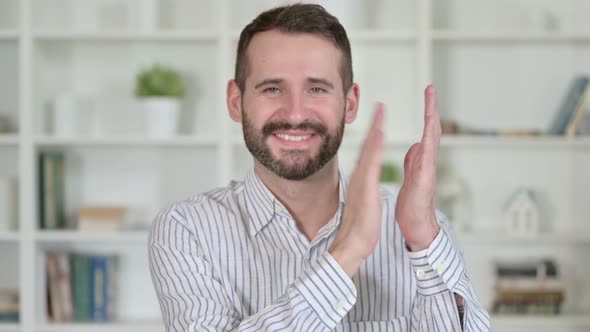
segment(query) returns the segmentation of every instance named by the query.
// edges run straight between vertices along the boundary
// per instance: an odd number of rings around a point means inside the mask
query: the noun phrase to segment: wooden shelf
[[[0,233],[0,243],[3,242],[15,242],[15,243],[19,241],[19,232],[15,231],[3,231],[1,232]]]
[[[486,136],[464,135],[444,135],[441,139],[440,146],[444,148],[487,148],[510,149],[529,148],[538,149],[561,148],[586,148],[590,147],[590,136],[583,136],[571,138],[567,138],[562,136],[540,136],[528,137],[506,136]],[[420,137],[413,139],[386,139],[385,146],[391,148],[408,148],[413,144],[419,141]],[[349,147],[360,147],[365,137],[345,136],[342,146]],[[233,139],[234,144],[242,144],[243,139],[241,137]]]
[[[460,242],[465,245],[474,244],[505,245],[537,245],[541,244],[546,245],[583,245],[590,244],[590,230],[562,231],[557,231],[549,233],[542,233],[538,235],[529,237],[519,237],[508,235],[496,230],[490,231],[462,232],[457,232],[457,236]]]
[[[21,330],[20,324],[16,323],[0,323],[0,332],[17,332]]]
[[[16,41],[18,38],[18,31],[16,30],[4,29],[0,29],[0,41],[5,40],[12,41],[12,40]]]
[[[590,137],[579,137],[569,138],[561,136],[540,136],[528,137],[506,136],[481,136],[459,135],[444,135],[441,140],[441,147],[462,147],[485,148],[500,148],[504,149],[519,148],[562,148],[566,147],[573,148],[577,148],[590,147]]]
[[[185,30],[183,31],[161,31],[150,33],[120,32],[46,32],[33,34],[33,39],[39,41],[77,42],[130,42],[153,41],[195,41],[212,42],[216,40],[218,36],[217,32],[210,30]]]
[[[215,147],[220,141],[219,137],[211,136],[182,136],[166,139],[154,139],[146,137],[104,137],[96,138],[90,137],[64,138],[49,136],[37,136],[34,141],[36,146],[41,147]]]
[[[147,244],[148,235],[148,231],[131,231],[109,232],[89,232],[70,230],[40,230],[35,233],[35,241],[39,243],[91,243],[102,243],[125,244]]]
[[[151,322],[117,322],[113,323],[109,322],[103,323],[82,323],[46,324],[35,327],[35,331],[40,332],[116,332],[127,332],[131,331],[160,332],[165,330],[165,329],[162,323],[158,321]]]
[[[561,331],[565,327],[590,327],[590,314],[565,314],[563,315],[547,316],[537,315],[539,316],[531,315],[492,315],[492,325],[495,326],[526,327],[532,328],[541,326],[546,327],[554,327]]]
[[[590,34],[586,33],[540,32],[466,32],[447,30],[433,30],[431,33],[433,41],[446,41],[469,42],[590,42]]]
[[[17,134],[0,134],[0,146],[16,146],[18,143],[19,138]]]

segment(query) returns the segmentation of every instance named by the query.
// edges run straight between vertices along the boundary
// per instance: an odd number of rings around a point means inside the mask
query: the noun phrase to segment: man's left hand
[[[425,110],[423,136],[420,142],[413,145],[406,154],[404,162],[404,181],[398,196],[396,206],[396,217],[401,231],[405,238],[408,248],[413,251],[418,251],[428,248],[440,230],[435,214],[436,163],[441,134],[440,116],[437,107],[436,91],[433,85],[429,85],[425,90]]]

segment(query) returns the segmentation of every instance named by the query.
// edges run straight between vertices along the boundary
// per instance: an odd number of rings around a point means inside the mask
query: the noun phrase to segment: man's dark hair
[[[246,78],[249,71],[249,66],[246,51],[254,35],[257,33],[276,29],[281,32],[288,33],[309,33],[319,35],[333,42],[336,47],[341,51],[342,55],[341,67],[340,69],[344,92],[345,94],[351,86],[353,81],[352,64],[352,58],[350,44],[345,30],[336,18],[326,11],[322,6],[314,4],[292,4],[271,9],[262,13],[257,17],[242,30],[238,44],[236,64],[235,65],[235,80],[241,91],[244,91]]]

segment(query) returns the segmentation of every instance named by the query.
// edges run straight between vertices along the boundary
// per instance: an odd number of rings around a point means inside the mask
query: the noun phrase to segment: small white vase
[[[75,96],[68,94],[64,94],[56,97],[53,103],[53,116],[52,120],[53,126],[53,134],[60,137],[66,137],[70,138],[76,136],[78,127],[79,117],[76,100]]]
[[[176,136],[178,126],[180,111],[180,100],[176,98],[166,97],[147,97],[141,99],[141,108],[145,115],[146,135],[152,138],[170,138]]]

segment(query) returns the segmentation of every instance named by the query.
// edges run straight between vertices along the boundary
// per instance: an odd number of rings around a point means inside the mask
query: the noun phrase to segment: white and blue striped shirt
[[[156,290],[167,331],[453,331],[461,331],[454,293],[465,299],[464,331],[490,331],[489,315],[476,298],[465,271],[462,254],[443,215],[437,214],[442,229],[429,248],[419,252],[409,252],[394,216],[396,196],[382,189],[382,234],[376,249],[351,280],[327,250],[337,233],[345,201],[347,180],[340,175],[340,206],[335,216],[317,234],[311,242],[301,233],[287,210],[273,195],[252,169],[243,182],[232,182],[229,186],[211,191],[174,204],[161,212],[154,221],[149,240],[149,261],[153,283]]]

